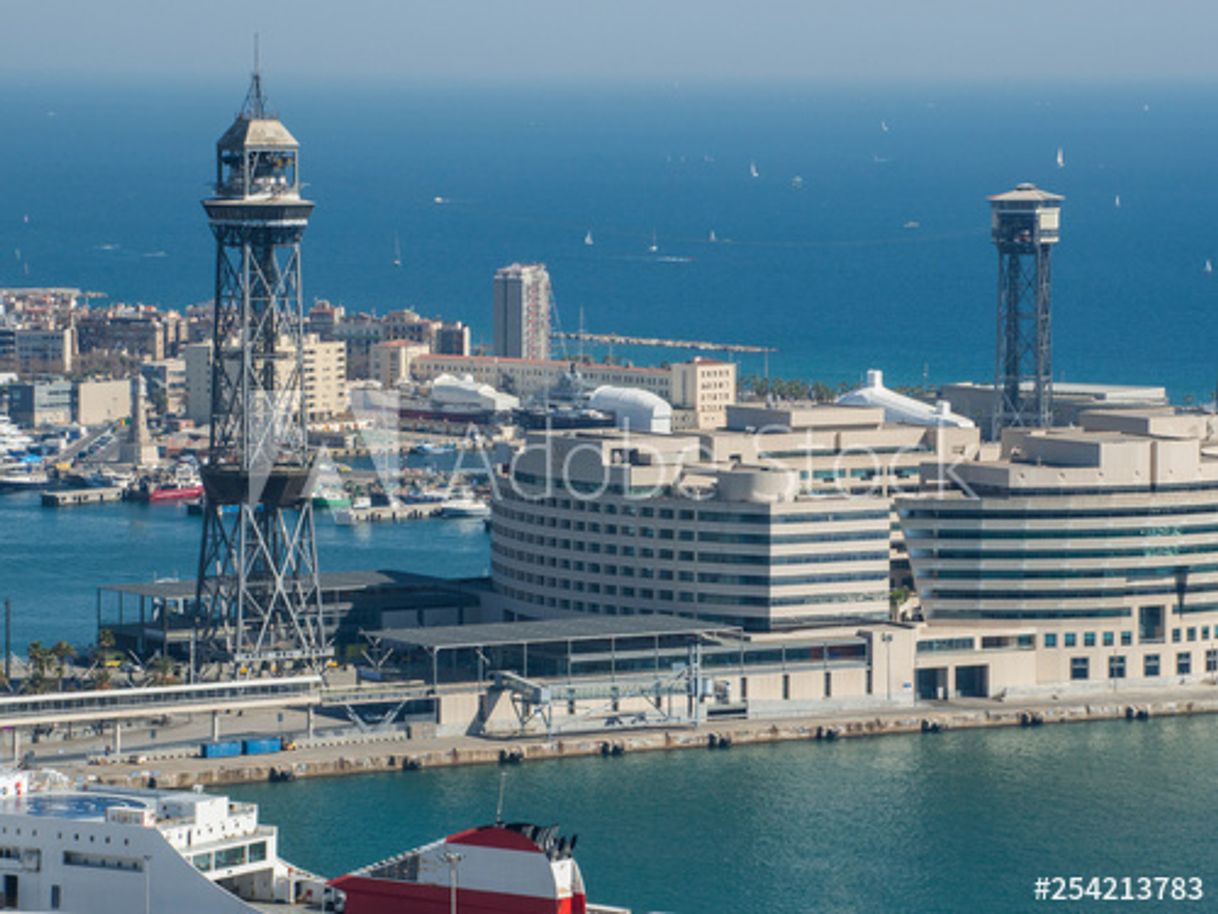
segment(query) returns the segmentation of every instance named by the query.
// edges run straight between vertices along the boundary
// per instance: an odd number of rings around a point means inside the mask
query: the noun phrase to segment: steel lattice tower
[[[210,442],[209,458],[202,472],[206,496],[197,588],[201,650],[210,658],[232,664],[237,671],[252,674],[271,664],[317,665],[330,653],[321,600],[311,498],[312,456],[308,448],[303,370],[303,311],[300,246],[313,204],[301,198],[297,140],[266,107],[257,65],[242,111],[217,143],[215,193],[203,202],[216,243]]]
[[[1051,249],[1059,241],[1061,196],[1046,192],[1029,183],[1021,183],[1013,190],[991,197],[992,239],[998,253],[997,336],[995,371],[995,405],[992,434],[999,439],[1002,429],[1011,426],[1048,427],[1052,420],[1051,314]]]

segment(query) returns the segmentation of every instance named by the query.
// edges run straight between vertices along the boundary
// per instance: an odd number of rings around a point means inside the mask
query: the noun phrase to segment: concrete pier
[[[65,507],[107,503],[121,501],[123,496],[123,489],[116,487],[87,488],[44,491],[41,495],[42,505],[50,507]]]

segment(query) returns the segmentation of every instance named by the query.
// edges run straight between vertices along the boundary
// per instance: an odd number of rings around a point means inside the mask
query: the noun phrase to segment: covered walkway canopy
[[[657,670],[678,657],[684,657],[690,647],[718,638],[738,638],[739,627],[667,615],[648,614],[625,616],[594,615],[523,621],[447,626],[382,628],[366,634],[385,657],[390,651],[400,656],[395,665],[413,669],[416,674],[425,672],[416,665],[426,656],[432,683],[470,679],[482,680],[488,669],[512,670],[526,677],[530,675],[564,677],[602,673],[610,674]],[[438,655],[449,651],[449,662],[442,666]]]

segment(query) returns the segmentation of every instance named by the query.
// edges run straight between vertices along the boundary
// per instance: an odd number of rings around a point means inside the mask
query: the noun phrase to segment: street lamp
[[[451,851],[447,851],[441,856],[444,861],[448,863],[450,870],[450,914],[457,914],[457,867],[459,863],[463,858],[463,855]]]

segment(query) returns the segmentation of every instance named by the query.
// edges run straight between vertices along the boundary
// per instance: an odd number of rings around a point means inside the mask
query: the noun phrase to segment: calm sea
[[[561,325],[598,331],[777,345],[768,368],[777,375],[854,382],[871,366],[906,384],[993,376],[995,258],[989,242],[986,196],[1028,179],[1065,195],[1064,238],[1055,256],[1055,375],[1060,379],[1167,384],[1175,397],[1210,397],[1218,372],[1209,342],[1218,330],[1218,274],[1203,273],[1206,258],[1218,261],[1218,185],[1211,177],[1218,150],[1218,87],[1149,87],[863,91],[802,89],[603,91],[564,89],[486,91],[293,84],[268,76],[271,101],[303,144],[302,169],[318,207],[305,244],[306,293],[381,312],[406,306],[471,323],[476,340],[489,340],[490,276],[511,260],[544,260],[551,268]],[[103,290],[115,298],[177,306],[210,298],[213,247],[199,203],[213,174],[213,145],[242,101],[244,86],[236,73],[225,86],[7,86],[0,90],[6,142],[0,145],[0,284],[63,284]],[[645,362],[681,355],[654,349],[615,352]],[[760,357],[745,357],[742,371],[763,371]],[[404,264],[391,266],[396,236]]]
[[[687,751],[530,763],[509,771],[505,817],[553,824],[581,834],[576,852],[593,900],[676,914],[994,912],[1142,910],[1146,911],[1213,911],[1218,875],[1212,844],[1218,721],[1206,717],[1133,723],[1116,722],[991,731],[735,748],[728,752]],[[236,795],[259,802],[264,820],[282,823],[281,852],[301,865],[333,875],[493,818],[499,771],[494,766],[308,781],[234,789]],[[1184,875],[1204,878],[1207,898],[1201,903],[1051,903],[1032,900],[1036,876]]]
[[[187,514],[184,505],[125,503],[65,509],[41,508],[37,493],[0,494],[0,598],[12,598],[14,652],[23,653],[28,640],[56,641],[62,638],[76,644],[92,643],[96,633],[96,587],[100,584],[146,582],[161,578],[195,578],[203,519]],[[316,526],[320,567],[324,570],[401,569],[451,577],[489,574],[489,536],[480,520],[421,520],[398,524],[339,526],[328,512],[318,512]],[[114,620],[118,604],[109,598],[102,604],[106,620]]]

